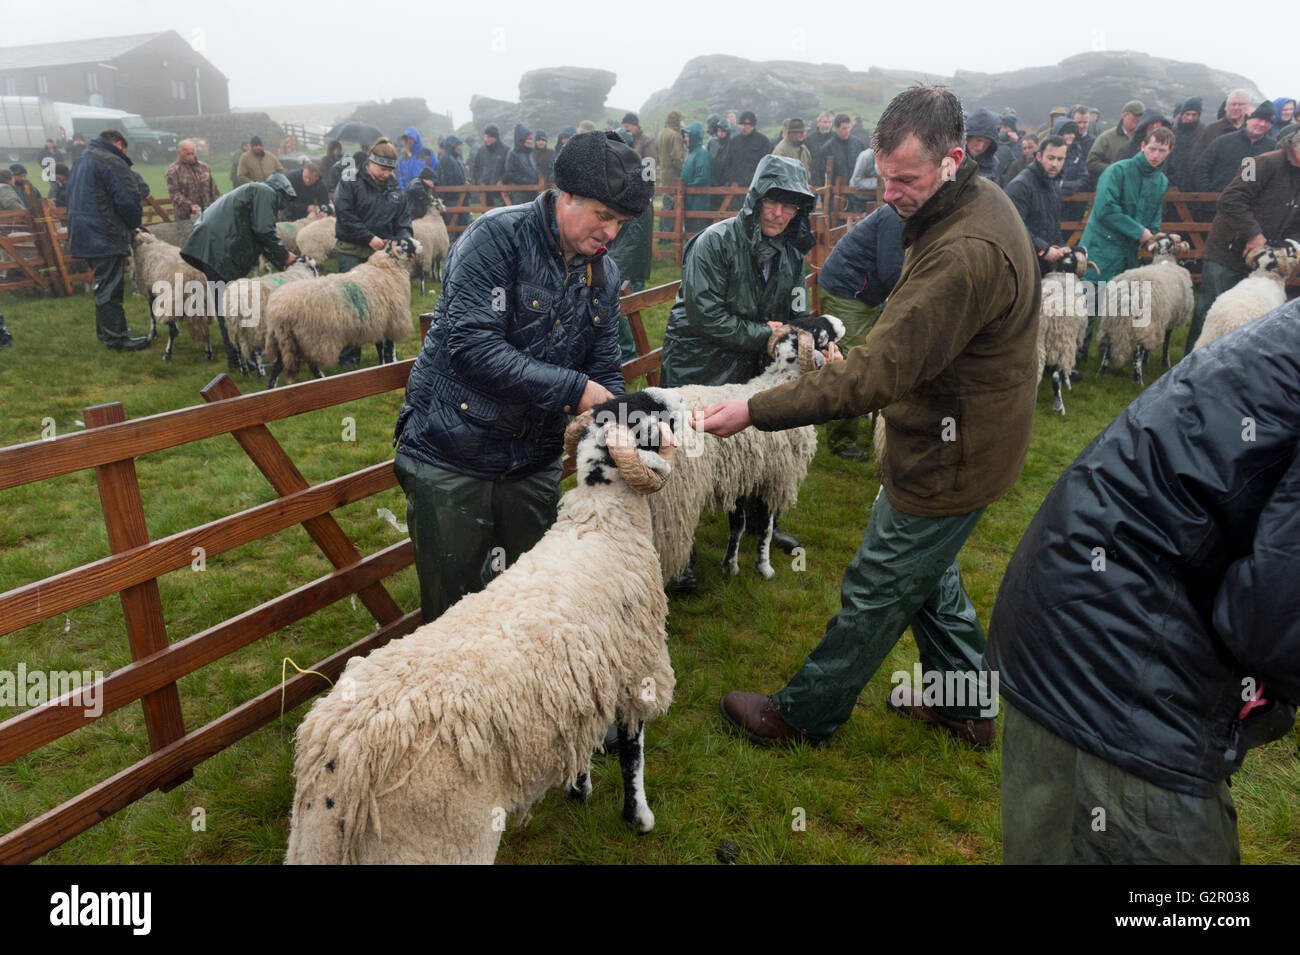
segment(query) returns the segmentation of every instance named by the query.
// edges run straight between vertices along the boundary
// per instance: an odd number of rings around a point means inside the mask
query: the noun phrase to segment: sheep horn
[[[1100,276],[1100,270],[1098,266],[1092,261],[1088,261],[1086,267],[1094,269]],[[1086,268],[1085,271],[1086,274]]]
[[[620,427],[611,422],[605,426],[606,446],[624,481],[633,490],[645,496],[660,491],[669,474],[651,470],[639,456],[637,446],[628,433],[626,427]]]
[[[583,412],[573,419],[566,428],[563,441],[566,454],[572,459],[576,458],[577,446],[588,425],[590,425],[594,419],[593,413],[590,410]]]
[[[774,358],[776,345],[794,330],[790,325],[784,325],[773,330],[769,336],[766,348],[769,358]]]
[[[812,333],[802,329],[797,329],[798,349],[798,361],[801,372],[805,374],[817,369],[815,354],[817,350]]]

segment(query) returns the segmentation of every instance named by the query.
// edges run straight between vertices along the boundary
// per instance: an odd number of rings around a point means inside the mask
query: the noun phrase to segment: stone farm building
[[[228,78],[174,30],[164,32],[0,48],[0,94],[47,97],[52,100],[113,108],[146,116],[224,113],[229,109]]]

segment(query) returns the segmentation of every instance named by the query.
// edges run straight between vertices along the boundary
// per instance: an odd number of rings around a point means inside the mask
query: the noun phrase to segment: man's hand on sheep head
[[[731,399],[716,404],[695,409],[692,415],[692,424],[697,430],[723,437],[728,437],[737,433],[752,425],[747,399]]]
[[[593,379],[588,379],[578,406],[577,413],[581,414],[596,404],[610,400],[614,397],[611,392],[598,382]]]

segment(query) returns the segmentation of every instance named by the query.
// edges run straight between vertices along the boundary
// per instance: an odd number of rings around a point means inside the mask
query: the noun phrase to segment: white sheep
[[[1063,383],[1068,390],[1078,351],[1085,336],[1090,309],[1086,271],[1090,265],[1096,270],[1095,264],[1088,262],[1084,246],[1067,247],[1067,252],[1053,266],[1054,270],[1043,276],[1037,348],[1038,358],[1038,379],[1048,368],[1052,370],[1053,409],[1063,415],[1065,411],[1061,389]]]
[[[192,232],[196,219],[190,218],[152,224],[146,228],[150,233],[161,240],[174,246],[181,247]]]
[[[224,304],[227,332],[231,345],[239,352],[240,370],[246,376],[253,372],[263,377],[262,357],[265,351],[265,324],[262,320],[273,293],[287,284],[321,276],[317,264],[311,258],[300,258],[285,270],[267,275],[239,279],[226,286]]]
[[[183,317],[192,340],[210,362],[213,357],[209,331],[215,312],[215,305],[209,301],[208,284],[204,274],[181,259],[180,249],[161,240],[148,231],[141,229],[134,232],[132,239],[132,272],[136,290],[148,298],[151,322],[150,338],[155,335],[157,319],[162,318],[168,326],[168,342],[162,358],[170,362],[178,331],[177,320]]]
[[[707,433],[691,433],[678,462],[673,483],[650,502],[654,523],[654,540],[666,582],[687,570],[699,519],[707,511],[726,510],[730,515],[730,538],[722,566],[727,573],[738,574],[738,549],[748,512],[757,525],[751,528],[758,538],[755,570],[766,579],[775,575],[769,559],[774,517],[796,503],[799,489],[816,449],[816,432],[812,426],[767,432],[752,427],[724,440]],[[816,353],[844,334],[844,325],[832,315],[800,320],[803,334],[788,334],[775,343],[772,360],[758,376],[744,383],[715,386],[690,385],[672,388],[691,410],[730,399],[740,399],[795,378],[813,367]]]
[[[1163,365],[1168,368],[1170,340],[1174,330],[1189,321],[1194,305],[1194,295],[1190,272],[1176,263],[1177,256],[1187,254],[1191,247],[1174,234],[1157,233],[1145,248],[1153,254],[1154,263],[1122,272],[1098,290],[1096,305],[1100,317],[1099,350],[1101,359],[1099,376],[1104,376],[1112,359],[1121,362],[1132,361],[1134,381],[1143,387],[1142,366],[1148,354],[1163,346]]]
[[[426,291],[426,274],[441,283],[442,266],[450,247],[449,234],[442,216],[445,207],[440,198],[433,197],[426,212],[419,217],[412,216],[411,226],[414,237],[419,241],[422,249],[417,270],[421,295]]]
[[[287,249],[296,255],[301,254],[298,238],[299,233],[311,223],[331,216],[331,211],[327,208],[322,207],[302,218],[292,221],[280,221],[276,223],[277,234]]]
[[[311,258],[319,263],[323,263],[334,254],[334,247],[336,242],[335,227],[335,216],[328,215],[299,228],[296,237],[300,252],[303,256]]]
[[[1289,239],[1256,248],[1246,255],[1245,261],[1253,270],[1248,276],[1215,299],[1206,316],[1204,327],[1192,350],[1198,349],[1212,342],[1285,304],[1286,296],[1285,284],[1300,259],[1300,243]]]
[[[492,863],[509,813],[524,813],[551,788],[569,781],[571,797],[587,798],[591,757],[612,719],[619,725],[625,822],[644,833],[655,825],[643,785],[643,722],[669,708],[675,681],[666,641],[667,607],[653,547],[648,499],[673,469],[673,443],[685,426],[684,408],[670,392],[650,389],[596,407],[570,424],[565,442],[578,464],[578,485],[563,497],[556,521],[538,543],[480,592],[467,595],[433,622],[348,664],[333,691],[316,702],[297,731],[294,773],[297,780],[286,863]]]
[[[385,247],[348,272],[327,275],[291,284],[269,299],[264,315],[266,360],[273,364],[267,388],[273,388],[282,369],[288,382],[295,381],[300,364],[306,363],[315,377],[321,377],[319,366],[336,364],[341,349],[371,343],[376,345],[381,364],[395,360],[395,342],[406,338],[412,333],[410,270],[419,252],[419,245],[413,238],[386,242]]]

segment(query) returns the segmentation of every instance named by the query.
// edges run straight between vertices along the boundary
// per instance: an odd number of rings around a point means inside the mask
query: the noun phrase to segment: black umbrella
[[[326,139],[335,139],[341,142],[355,142],[359,144],[370,145],[383,136],[380,130],[372,125],[356,121],[350,121],[337,126],[326,134]]]

